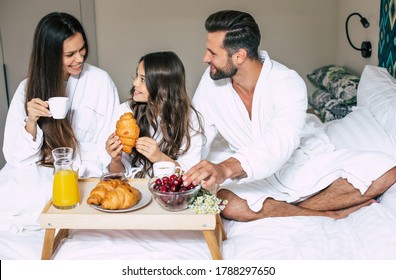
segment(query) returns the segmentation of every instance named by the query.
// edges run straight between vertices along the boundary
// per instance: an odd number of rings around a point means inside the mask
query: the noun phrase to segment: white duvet
[[[381,201],[363,208],[344,219],[339,220],[323,217],[301,217],[269,218],[246,223],[223,220],[228,239],[223,242],[222,251],[223,259],[256,260],[270,259],[277,260],[306,259],[310,260],[377,259],[396,259],[396,184],[382,196]],[[69,237],[62,241],[53,258],[57,260],[70,259],[87,259],[92,260],[109,259],[172,260],[210,260],[211,256],[205,240],[202,233],[198,231],[163,231],[99,230],[71,230]],[[33,205],[36,212],[15,216],[14,222],[11,215],[0,217],[1,224],[0,231],[0,259],[25,259],[32,260],[41,258],[41,253],[44,236],[44,231],[30,222],[23,226],[23,218],[27,219],[38,214],[38,205]],[[215,161],[223,157],[227,151],[215,151],[211,159]],[[224,143],[217,141],[214,146],[220,148]],[[50,177],[50,173],[42,177],[42,182]]]
[[[396,259],[396,187],[394,186],[383,197],[382,201],[361,209],[344,219],[338,220],[322,217],[304,217],[270,218],[247,223],[224,221],[228,239],[224,241],[222,251],[224,259],[257,260],[269,259],[273,260],[306,259],[310,260],[379,259]],[[180,232],[176,231],[159,231],[73,230],[68,238],[63,241],[53,257],[57,260],[66,259],[86,259],[90,260],[111,259],[117,259],[130,260],[134,259],[149,260],[169,259],[184,260],[207,260],[212,258],[201,232],[197,231]],[[17,233],[9,231],[0,231],[0,259],[40,259],[44,234],[42,230],[32,231],[29,230]]]

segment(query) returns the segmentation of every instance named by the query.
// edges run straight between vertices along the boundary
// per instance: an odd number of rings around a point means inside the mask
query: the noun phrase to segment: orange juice
[[[68,209],[73,208],[78,205],[79,205],[80,201],[80,195],[78,185],[78,177],[77,172],[69,169],[64,169],[62,170],[58,170],[55,172],[53,184],[53,205],[57,208],[64,209]]]

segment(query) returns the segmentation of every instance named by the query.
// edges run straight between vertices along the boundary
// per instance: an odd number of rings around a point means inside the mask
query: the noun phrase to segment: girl
[[[132,111],[140,129],[140,135],[130,156],[122,152],[122,145],[115,133],[111,134],[106,143],[106,149],[112,158],[108,168],[110,172],[125,172],[127,177],[152,177],[152,164],[161,161],[172,161],[183,170],[187,170],[200,160],[203,134],[199,113],[194,109],[186,90],[184,66],[178,56],[172,52],[158,52],[145,55],[139,60],[136,75],[131,92],[132,98],[121,105],[117,117],[126,112]]]

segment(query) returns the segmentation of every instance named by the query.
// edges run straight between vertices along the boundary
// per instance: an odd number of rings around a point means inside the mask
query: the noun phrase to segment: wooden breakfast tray
[[[53,206],[50,200],[40,215],[40,223],[42,227],[46,229],[44,240],[42,255],[42,259],[51,259],[54,252],[62,239],[67,237],[69,233],[69,229],[102,229],[125,230],[129,229],[138,230],[201,230],[206,240],[213,259],[222,259],[221,251],[220,249],[222,242],[226,237],[220,216],[215,214],[196,214],[189,209],[181,211],[175,212],[166,211],[159,206],[157,202],[152,199],[148,204],[134,211],[118,213],[113,213],[103,212],[95,209],[86,203],[86,201],[92,188],[99,182],[99,178],[79,179],[79,184],[81,199],[81,204],[77,207],[73,209],[63,210],[58,209]],[[148,190],[148,179],[130,179],[129,183],[134,187],[141,190],[142,194],[151,194]],[[55,232],[58,228],[59,230],[55,237]]]

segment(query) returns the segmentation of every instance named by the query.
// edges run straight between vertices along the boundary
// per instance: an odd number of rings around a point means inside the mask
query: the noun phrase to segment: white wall
[[[10,98],[11,98],[20,82],[26,77],[27,73],[34,31],[40,19],[45,15],[54,11],[62,11],[74,15],[83,22],[88,37],[90,41],[96,41],[94,29],[93,10],[94,0],[24,0],[0,0],[0,26],[3,43],[4,61],[6,65],[7,79],[7,84]],[[90,55],[88,59],[91,63],[97,63],[96,45],[93,42],[90,46]]]
[[[163,50],[171,50],[177,53],[184,63],[186,70],[189,90],[192,95],[206,66],[201,60],[205,49],[205,36],[204,21],[211,13],[225,9],[236,9],[248,12],[255,18],[260,27],[262,35],[261,48],[267,50],[271,58],[277,60],[298,71],[305,80],[305,75],[315,68],[327,63],[334,63],[336,59],[337,35],[337,1],[329,0],[285,0],[281,1],[273,0],[202,0],[198,1],[186,0],[147,0],[143,1],[119,0],[95,0],[95,11],[96,19],[99,66],[108,71],[118,87],[122,101],[129,98],[129,91],[138,59],[147,52]]]
[[[119,90],[121,102],[129,98],[129,91],[138,59],[147,52],[163,50],[173,50],[181,57],[186,69],[189,91],[192,96],[206,65],[201,62],[205,47],[205,35],[204,22],[208,15],[219,10],[228,9],[237,9],[251,13],[259,24],[262,35],[261,49],[266,49],[271,57],[294,69],[305,79],[309,91],[314,89],[305,76],[315,68],[326,64],[335,63],[346,66],[359,75],[366,64],[379,64],[377,59],[379,28],[379,12],[380,0],[226,0],[202,0],[198,1],[188,0],[93,0],[95,8],[98,65],[109,72]],[[371,59],[365,59],[348,44],[345,33],[345,20],[351,12],[359,12],[368,19],[371,25],[369,29],[363,29],[356,17],[350,20],[350,35],[354,43],[358,45],[364,40],[371,40],[373,51]],[[0,118],[4,124],[6,111],[3,98],[0,105]],[[25,18],[18,17],[19,27],[32,28]],[[0,92],[4,92],[4,82],[0,75]],[[36,5],[35,9],[47,10],[51,7]],[[0,125],[0,145],[3,138],[3,130]],[[0,168],[2,165],[2,156],[0,152]],[[92,23],[85,27],[92,30]],[[88,0],[78,0],[84,4]],[[22,64],[24,58],[19,53]],[[17,17],[18,12],[10,16]]]
[[[337,63],[348,67],[353,72],[360,75],[364,67],[366,64],[378,65],[378,52],[379,30],[380,0],[338,0],[338,18],[337,53]],[[349,21],[349,33],[352,43],[359,49],[362,41],[370,41],[373,49],[372,54],[370,58],[363,58],[360,51],[355,50],[349,45],[345,31],[345,23],[348,16],[354,12],[358,12],[369,21],[370,27],[366,29],[361,25],[359,16],[352,16]]]

